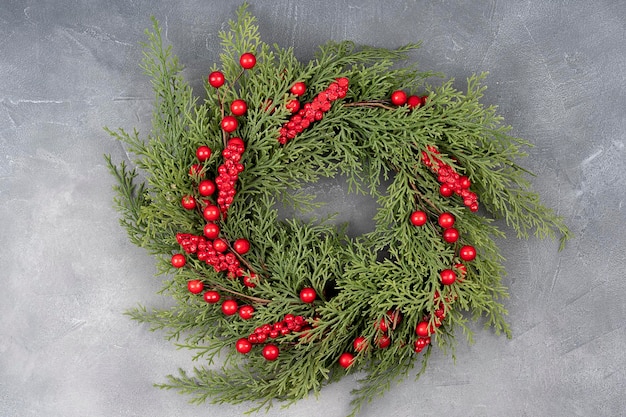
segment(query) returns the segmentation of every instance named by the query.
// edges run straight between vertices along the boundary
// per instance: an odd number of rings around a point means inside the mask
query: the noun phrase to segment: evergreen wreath
[[[521,237],[569,237],[568,228],[531,190],[526,170],[516,163],[528,142],[510,136],[495,108],[481,105],[483,74],[469,77],[465,93],[454,88],[452,79],[433,87],[426,82],[435,74],[397,65],[417,43],[394,50],[358,46],[348,42],[323,44],[312,62],[301,64],[291,50],[262,43],[255,20],[243,5],[227,31],[221,32],[221,67],[214,66],[205,84],[205,98],[198,99],[181,76],[181,66],[169,46],[164,48],[157,20],[150,31],[142,67],[151,78],[156,98],[152,132],[143,140],[137,132],[107,130],[135,155],[134,169],[105,157],[117,182],[115,203],[131,241],[157,257],[159,273],[168,276],[162,292],[175,299],[173,308],[152,311],[141,306],[128,312],[132,318],[167,332],[167,338],[196,352],[194,358],[202,363],[190,374],[183,370],[158,386],[194,395],[192,402],[255,402],[253,410],[271,406],[274,399],[290,404],[351,372],[362,372],[359,387],[353,391],[353,413],[421,362],[420,376],[434,347],[453,350],[458,328],[472,341],[468,320],[483,320],[486,326],[511,337],[502,300],[508,292],[501,282],[504,261],[493,239],[504,235],[492,221],[500,217]],[[316,208],[313,197],[298,190],[308,183],[341,174],[346,177],[352,193],[368,193],[378,202],[374,231],[355,238],[326,220],[312,221],[279,218],[277,207],[281,203],[304,210]]]

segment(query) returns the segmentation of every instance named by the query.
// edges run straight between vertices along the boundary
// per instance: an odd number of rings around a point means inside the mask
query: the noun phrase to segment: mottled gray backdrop
[[[564,217],[576,236],[561,253],[551,241],[518,241],[512,234],[500,243],[506,261],[511,298],[507,301],[514,338],[510,341],[476,325],[476,344],[460,343],[455,360],[439,351],[434,353],[428,372],[418,381],[409,378],[363,410],[361,416],[625,416],[625,369],[626,173],[626,98],[626,3],[620,0],[576,1],[447,1],[278,0],[250,2],[266,41],[295,49],[299,58],[310,59],[319,43],[345,39],[387,48],[423,39],[423,48],[412,56],[424,69],[442,71],[456,78],[459,88],[472,72],[490,71],[485,104],[497,104],[516,135],[536,143],[524,165],[538,174],[532,181],[546,203]],[[139,45],[152,14],[162,22],[165,37],[186,68],[185,77],[197,87],[220,52],[217,33],[234,14],[236,1],[62,0],[2,0],[0,8],[0,416],[90,417],[131,416],[242,416],[247,405],[188,405],[186,397],[151,387],[180,366],[191,368],[190,356],[122,314],[138,302],[158,307],[169,302],[155,295],[160,286],[151,257],[129,244],[111,204],[113,184],[101,156],[109,152],[117,162],[127,157],[125,150],[105,133],[102,126],[149,129],[152,91],[138,64],[143,54]],[[287,409],[273,408],[272,416],[342,416],[348,411],[349,391],[356,385],[353,375],[324,390],[319,399],[307,399]],[[371,200],[348,197],[340,180],[313,187],[357,234],[368,228],[375,206]]]

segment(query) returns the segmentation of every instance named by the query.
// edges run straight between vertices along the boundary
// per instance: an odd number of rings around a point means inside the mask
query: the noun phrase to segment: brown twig
[[[270,300],[269,300],[244,294],[233,290],[216,283],[212,284],[213,288],[218,289],[222,291],[230,293],[237,296],[239,298],[244,298],[257,303],[262,304],[268,304],[272,301]]]
[[[345,103],[342,105],[345,107],[376,107],[385,109],[390,110],[395,110],[395,108],[390,106],[386,104],[388,102],[382,101],[363,101],[359,102],[355,102]]]

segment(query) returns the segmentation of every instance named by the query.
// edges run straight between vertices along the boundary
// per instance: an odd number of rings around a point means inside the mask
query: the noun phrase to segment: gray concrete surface
[[[511,299],[506,302],[514,335],[511,341],[478,327],[475,345],[459,344],[455,363],[449,356],[435,352],[427,374],[417,382],[410,378],[364,409],[361,416],[625,416],[626,264],[626,116],[626,3],[619,1],[443,1],[277,0],[250,2],[265,40],[296,49],[299,58],[310,59],[316,46],[328,40],[349,40],[388,48],[423,39],[423,47],[415,56],[424,69],[440,70],[462,81],[473,72],[490,71],[486,103],[497,104],[515,134],[536,143],[524,165],[538,173],[533,182],[545,201],[566,218],[576,236],[562,253],[554,242],[503,240]],[[122,315],[138,302],[156,306],[169,302],[155,295],[160,286],[151,257],[128,242],[111,206],[112,184],[101,155],[109,153],[119,161],[126,153],[101,127],[149,128],[152,96],[149,83],[138,67],[144,30],[153,14],[163,23],[165,35],[184,64],[186,77],[197,86],[219,54],[217,32],[234,13],[235,1],[65,0],[2,0],[0,10],[0,416],[86,417],[137,416],[241,416],[248,407],[224,405],[189,406],[186,397],[152,388],[166,374],[191,365],[189,355]],[[275,407],[269,416],[343,416],[348,410],[348,394],[355,380],[348,378],[324,391],[320,399],[307,399],[285,410]],[[345,197],[341,183],[318,188],[357,230],[366,226],[374,210],[353,214],[354,201]]]

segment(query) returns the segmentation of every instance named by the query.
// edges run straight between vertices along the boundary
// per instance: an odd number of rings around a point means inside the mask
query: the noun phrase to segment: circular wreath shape
[[[502,216],[521,238],[533,232],[540,237],[568,236],[567,228],[553,212],[540,204],[516,161],[527,142],[509,136],[494,108],[482,106],[482,76],[469,77],[465,93],[457,90],[450,79],[433,88],[426,81],[434,74],[397,66],[417,44],[391,50],[355,46],[349,42],[323,44],[315,60],[302,65],[290,51],[262,43],[254,18],[243,6],[228,30],[222,33],[221,66],[207,70],[204,99],[197,99],[181,75],[181,68],[169,48],[164,47],[157,21],[148,36],[143,67],[152,79],[156,98],[152,133],[143,141],[137,132],[109,131],[137,156],[135,163],[146,175],[143,181],[122,162],[117,167],[107,158],[111,170],[118,180],[116,204],[131,240],[157,256],[161,272],[171,276],[163,290],[177,301],[171,309],[149,311],[142,307],[128,312],[134,318],[165,330],[168,337],[197,352],[195,359],[202,362],[190,376],[183,370],[160,385],[194,395],[194,401],[257,402],[257,408],[277,400],[292,402],[353,371],[365,372],[353,394],[353,413],[387,386],[390,380],[405,375],[420,361],[422,373],[432,349],[454,347],[456,329],[471,335],[468,319],[482,320],[497,331],[510,335],[501,300],[508,294],[500,279],[504,271],[494,237],[502,236],[488,215]],[[279,218],[277,206],[281,203],[297,208],[316,209],[311,196],[298,192],[304,185],[338,175],[345,176],[353,193],[368,193],[378,202],[373,231],[353,238],[330,222]],[[214,363],[220,353],[226,356],[220,367]]]

